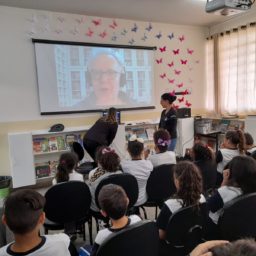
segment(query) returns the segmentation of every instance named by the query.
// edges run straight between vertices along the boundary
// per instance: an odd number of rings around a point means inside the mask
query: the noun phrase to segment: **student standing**
[[[176,99],[177,98],[176,96],[171,94],[172,93],[166,93],[162,94],[160,103],[164,110],[162,111],[159,126],[159,128],[162,128],[168,131],[170,135],[171,139],[171,141],[168,147],[169,152],[170,151],[174,151],[176,146],[177,138],[177,113],[174,107],[173,103]]]
[[[118,124],[116,118],[116,110],[115,108],[111,108],[108,110],[108,114],[104,117],[102,117],[98,120],[96,122],[86,133],[83,139],[83,144],[85,149],[93,159],[94,161],[95,159],[95,155],[98,147],[103,146],[109,146],[113,141],[116,135],[118,127]]]

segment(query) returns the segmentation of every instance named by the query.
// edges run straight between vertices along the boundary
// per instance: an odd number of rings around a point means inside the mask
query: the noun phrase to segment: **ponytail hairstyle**
[[[196,165],[191,162],[187,161],[183,161],[174,166],[174,178],[178,180],[179,185],[177,189],[176,197],[183,200],[183,207],[192,206],[190,205],[198,204],[201,196],[202,190],[202,178],[200,172],[196,166]]]
[[[166,152],[170,143],[170,133],[163,129],[158,129],[158,130],[154,132],[153,139],[154,137],[154,143],[159,150],[161,154],[162,153]]]
[[[118,155],[115,151],[115,150],[111,148],[106,146],[102,146],[97,149],[96,155],[96,159],[97,163],[101,166],[103,170],[110,172],[114,172],[118,170],[120,166],[120,159]]]
[[[196,142],[198,143],[195,143],[192,149],[193,160],[196,161],[198,161],[203,160],[201,161],[210,160],[214,161],[214,155],[212,151],[208,146],[201,142]]]
[[[142,155],[144,148],[144,140],[142,138],[138,138],[135,134],[133,135],[129,138],[128,144],[128,148],[127,148],[129,153],[132,158],[140,157]]]
[[[246,146],[253,146],[254,144],[254,140],[251,134],[249,133],[244,133],[245,141]]]
[[[246,156],[236,156],[228,163],[229,175],[228,183],[227,185],[241,188],[244,194],[256,192],[256,162],[253,158]]]
[[[237,145],[237,146],[239,150],[240,154],[243,154],[245,150],[245,140],[244,135],[242,130],[238,129],[238,130],[231,131],[227,131],[225,135],[225,138],[231,142],[232,144]]]
[[[56,179],[57,183],[69,181],[69,174],[72,173],[73,169],[75,169],[77,165],[78,161],[78,158],[76,154],[72,152],[67,152],[69,153],[65,153],[61,154],[57,168]]]
[[[117,123],[116,114],[117,110],[116,112],[116,108],[112,107],[110,109],[109,107],[108,114],[104,117],[102,117],[102,121],[108,122],[111,123]]]

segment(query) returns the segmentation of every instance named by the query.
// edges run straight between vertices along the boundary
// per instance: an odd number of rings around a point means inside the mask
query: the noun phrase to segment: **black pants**
[[[104,145],[101,145],[101,144],[97,142],[92,140],[85,139],[84,138],[83,143],[84,148],[93,159],[95,162],[95,160],[97,149],[99,147]]]

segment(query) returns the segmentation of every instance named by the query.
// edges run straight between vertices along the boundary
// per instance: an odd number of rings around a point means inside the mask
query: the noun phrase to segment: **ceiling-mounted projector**
[[[207,0],[206,7],[206,12],[211,13],[217,14],[219,15],[228,16],[240,13],[246,11],[250,9],[255,0],[253,2],[250,0]]]

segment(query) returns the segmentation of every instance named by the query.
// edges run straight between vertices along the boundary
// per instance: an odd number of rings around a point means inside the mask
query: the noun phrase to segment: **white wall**
[[[94,114],[79,114],[51,116],[40,116],[38,97],[34,47],[31,38],[72,41],[118,44],[127,45],[133,38],[136,45],[166,47],[166,51],[161,53],[158,49],[155,53],[155,59],[162,59],[162,64],[155,64],[155,82],[156,110],[148,110],[123,113],[124,119],[132,119],[158,117],[161,109],[159,102],[160,95],[165,92],[174,90],[178,91],[188,89],[192,94],[186,95],[183,102],[177,104],[184,108],[186,100],[190,103],[194,114],[202,113],[204,109],[205,81],[205,64],[204,55],[206,29],[202,27],[181,26],[169,24],[151,23],[153,29],[149,32],[144,29],[149,26],[149,22],[144,22],[116,19],[117,27],[111,28],[114,19],[101,18],[71,14],[49,12],[0,6],[0,92],[0,173],[9,173],[7,132],[36,129],[45,129],[51,124],[61,121],[67,126],[79,126],[83,119],[85,123],[90,123],[98,116]],[[176,80],[174,84],[170,84],[167,79],[159,78],[164,72],[168,78]],[[89,37],[85,35],[90,27],[94,32],[93,36]],[[95,26],[91,21],[100,19],[101,25]],[[138,29],[136,33],[130,30],[136,22]],[[104,30],[108,34],[104,39],[99,36]],[[180,59],[188,60],[187,65],[181,65]],[[172,51],[180,48],[180,54],[176,56]],[[180,75],[174,75],[174,68],[181,71]],[[167,36],[173,32],[175,38],[169,39]],[[174,61],[175,65],[171,68],[166,65]],[[183,87],[179,89],[176,85],[183,82]],[[187,49],[193,50],[193,54],[188,54]],[[162,36],[159,40],[156,36],[161,32]],[[178,40],[183,35],[185,39],[182,41]],[[128,33],[122,34],[125,29]],[[146,41],[141,39],[146,36]]]

